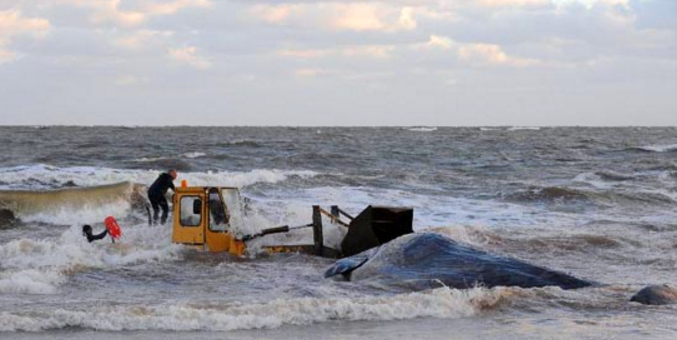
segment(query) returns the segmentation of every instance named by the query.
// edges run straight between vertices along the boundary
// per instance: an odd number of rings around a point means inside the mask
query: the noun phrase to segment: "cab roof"
[[[201,193],[213,188],[216,188],[221,190],[223,189],[234,190],[239,191],[239,189],[235,187],[221,186],[189,186],[185,187],[176,187],[176,192],[179,193]]]

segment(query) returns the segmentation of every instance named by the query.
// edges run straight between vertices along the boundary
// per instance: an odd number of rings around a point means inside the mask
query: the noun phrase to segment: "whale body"
[[[594,283],[564,273],[533,265],[517,259],[490,253],[456,241],[440,234],[432,233],[415,233],[402,236],[386,244],[340,260],[326,270],[325,277],[342,277],[353,281],[367,279],[374,279],[398,285],[405,285],[415,289],[424,289],[441,286],[440,284],[459,289],[472,288],[478,286],[490,287],[501,286],[535,287],[556,286],[566,289],[588,287]]]

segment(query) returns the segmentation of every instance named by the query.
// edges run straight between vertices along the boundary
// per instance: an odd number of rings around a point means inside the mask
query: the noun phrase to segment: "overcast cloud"
[[[677,0],[478,0],[288,1],[158,0],[0,0],[0,124],[224,125],[677,125]]]

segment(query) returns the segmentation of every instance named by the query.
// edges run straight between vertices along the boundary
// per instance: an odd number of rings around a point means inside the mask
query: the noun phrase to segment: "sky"
[[[593,126],[642,125],[677,125],[677,0],[396,0],[380,1],[132,0],[0,0],[0,125],[163,125],[422,126],[477,126],[500,125],[539,126],[570,125]]]

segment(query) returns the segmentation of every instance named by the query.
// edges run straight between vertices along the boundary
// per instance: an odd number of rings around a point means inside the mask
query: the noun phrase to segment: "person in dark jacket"
[[[92,227],[89,225],[84,225],[82,228],[83,235],[87,238],[88,242],[94,242],[92,241],[103,239],[107,234],[108,236],[108,231],[107,229],[102,232],[102,233],[95,235],[93,234]]]
[[[168,204],[165,196],[168,190],[171,189],[175,192],[175,187],[173,182],[177,177],[177,172],[174,168],[165,173],[162,173],[148,189],[148,197],[154,212],[153,219],[153,223],[157,224],[158,221],[159,209],[162,208],[162,214],[160,222],[161,224],[165,224],[168,216]]]

